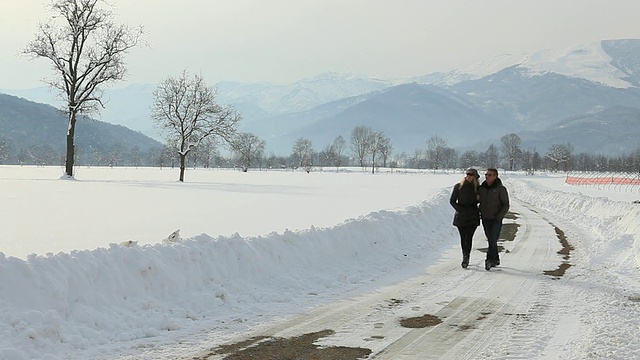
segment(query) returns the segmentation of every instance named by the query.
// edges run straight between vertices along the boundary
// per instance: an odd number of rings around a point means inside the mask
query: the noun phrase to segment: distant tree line
[[[383,133],[364,126],[358,126],[352,130],[349,142],[341,135],[317,151],[311,140],[303,138],[296,140],[289,155],[279,155],[265,152],[266,142],[252,133],[236,133],[228,142],[220,143],[213,138],[202,140],[184,156],[184,166],[191,168],[237,168],[245,172],[251,169],[300,169],[308,172],[320,168],[340,168],[346,166],[359,166],[365,171],[375,172],[377,168],[448,169],[475,167],[495,167],[513,171],[521,170],[531,174],[541,171],[607,171],[640,173],[640,147],[627,155],[608,156],[600,154],[574,153],[572,144],[553,144],[542,154],[535,149],[526,150],[521,147],[521,141],[517,134],[507,134],[502,137],[500,146],[491,143],[485,151],[468,150],[461,152],[449,146],[444,138],[435,135],[425,140],[425,147],[410,153],[393,154],[393,147],[390,139]],[[76,145],[76,164],[82,166],[112,166],[179,168],[181,163],[180,154],[172,144],[142,150],[135,146],[130,147],[117,143],[105,149],[88,146]],[[17,149],[7,140],[0,136],[0,164],[36,165],[41,166],[63,166],[65,162],[65,149],[46,145],[38,145]]]
[[[318,151],[311,140],[303,138],[296,140],[289,155],[279,155],[265,152],[266,142],[252,133],[237,133],[227,142],[221,143],[213,138],[202,140],[184,156],[184,166],[190,168],[237,168],[245,172],[251,169],[299,169],[307,172],[321,168],[340,168],[346,166],[359,166],[365,171],[375,172],[378,168],[453,169],[472,167],[486,168],[493,167],[514,171],[519,170],[532,174],[541,171],[607,171],[640,173],[640,147],[627,155],[608,156],[600,154],[574,153],[572,144],[553,144],[542,154],[535,149],[526,150],[521,147],[521,141],[517,134],[507,134],[502,137],[500,146],[491,143],[485,151],[468,150],[461,152],[449,146],[444,138],[435,135],[425,140],[425,147],[410,153],[393,154],[393,147],[390,139],[383,133],[364,126],[358,126],[352,130],[349,142],[341,135]],[[176,151],[176,146],[170,144],[145,150],[117,143],[106,149],[77,145],[75,164],[82,166],[113,166],[179,168],[181,163],[180,153]],[[45,166],[63,166],[65,162],[65,148],[55,148],[50,145],[38,145],[17,149],[6,139],[0,137],[0,163]]]

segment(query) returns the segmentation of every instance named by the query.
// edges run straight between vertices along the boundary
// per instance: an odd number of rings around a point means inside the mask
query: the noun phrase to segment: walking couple
[[[453,224],[459,229],[463,258],[461,266],[466,269],[469,262],[473,236],[481,221],[488,241],[488,248],[485,263],[485,269],[489,270],[493,267],[500,265],[500,260],[497,245],[502,226],[502,221],[509,209],[509,199],[507,190],[498,176],[498,171],[494,168],[488,168],[485,174],[485,180],[480,184],[478,171],[472,167],[465,171],[465,177],[454,186],[449,203],[455,208]]]

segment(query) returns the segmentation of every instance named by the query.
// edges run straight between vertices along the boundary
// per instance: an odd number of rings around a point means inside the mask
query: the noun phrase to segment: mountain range
[[[215,85],[219,102],[234,105],[243,115],[241,130],[255,134],[266,140],[267,151],[282,155],[290,154],[294,141],[301,137],[311,139],[316,150],[320,150],[340,135],[348,140],[353,127],[364,125],[385,133],[391,140],[395,153],[424,149],[429,138],[437,134],[454,148],[484,151],[490,143],[500,146],[500,138],[507,133],[516,133],[521,137],[523,148],[544,152],[553,144],[571,144],[576,152],[599,153],[611,155],[632,152],[640,145],[640,39],[617,39],[578,45],[568,49],[545,49],[532,54],[501,54],[468,68],[401,79],[378,79],[349,74],[327,73],[291,84],[222,82]],[[128,127],[159,140],[149,117],[149,109],[155,84],[136,84],[120,89],[106,90],[107,104],[99,119]],[[27,91],[0,91],[45,103],[54,104],[52,95],[41,88]]]
[[[20,157],[19,153],[36,155],[32,153],[43,151],[49,152],[48,156],[53,158],[51,165],[63,163],[66,146],[66,137],[68,126],[68,118],[64,113],[49,105],[33,102],[17,97],[0,93],[0,141],[7,142],[16,156]],[[157,141],[121,125],[116,125],[92,119],[81,115],[77,120],[75,143],[77,151],[76,157],[89,157],[91,153],[98,152],[104,154],[120,149],[124,152],[130,152],[134,147],[140,152],[146,152],[152,149],[162,149],[163,145]]]

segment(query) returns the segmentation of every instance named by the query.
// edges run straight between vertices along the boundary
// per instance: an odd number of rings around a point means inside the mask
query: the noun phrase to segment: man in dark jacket
[[[485,174],[485,180],[479,188],[480,210],[483,228],[489,244],[485,264],[485,269],[487,270],[500,264],[500,262],[497,245],[502,226],[502,222],[510,206],[508,193],[501,180],[498,176],[498,171],[494,168],[488,168]]]

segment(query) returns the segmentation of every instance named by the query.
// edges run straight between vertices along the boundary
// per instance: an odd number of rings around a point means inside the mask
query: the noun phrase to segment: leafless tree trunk
[[[358,126],[353,129],[351,133],[351,147],[354,154],[358,160],[361,166],[364,170],[365,166],[364,160],[371,151],[371,142],[373,134],[373,130],[369,127],[363,126]]]
[[[509,164],[509,170],[513,171],[517,162],[519,162],[522,158],[521,139],[517,134],[511,133],[504,135],[501,139],[502,145],[502,149],[506,159]]]
[[[302,167],[309,173],[313,164],[314,149],[311,140],[303,138],[299,138],[294,145],[292,151],[292,159],[296,164],[297,166]]]
[[[334,162],[333,164],[338,170],[342,164],[342,159],[345,147],[346,147],[346,142],[342,136],[338,136],[334,141],[332,145],[332,149],[335,156]]]
[[[388,158],[392,150],[391,139],[382,133],[384,132],[380,132],[375,134],[376,135],[375,148],[382,158],[382,166],[386,168]],[[374,166],[376,165],[374,160]]]
[[[6,140],[0,135],[0,164],[5,163],[9,158],[11,154],[12,150],[10,145],[8,141]]]
[[[571,163],[573,150],[573,146],[570,144],[562,145],[564,144],[553,144],[549,149],[546,155],[546,157],[552,164],[555,171],[561,170],[568,171]],[[562,170],[560,167],[562,164]]]
[[[483,161],[485,166],[488,167],[493,167],[498,168],[499,166],[499,155],[497,147],[493,144],[492,143],[482,155]]]
[[[447,147],[446,141],[442,138],[437,135],[433,135],[427,142],[427,154],[430,162],[434,170],[438,170],[443,160],[444,152]]]
[[[204,79],[199,74],[190,79],[185,69],[179,78],[170,77],[160,83],[154,93],[154,97],[151,107],[151,117],[155,122],[156,127],[160,129],[162,135],[169,144],[173,144],[177,148],[180,161],[180,174],[179,181],[184,182],[185,160],[188,153],[205,139],[218,137],[228,143],[232,141],[237,131],[237,127],[241,117],[232,106],[220,106],[215,100],[217,93],[206,86]]]
[[[390,147],[385,147],[381,148],[382,163],[383,167],[387,167],[388,161],[389,163],[389,158],[391,154],[392,148],[390,143],[389,146]]]
[[[375,172],[376,166],[376,156],[380,151],[383,145],[383,142],[385,138],[384,134],[381,132],[372,132],[370,140],[370,149],[372,169],[372,174],[376,173]]]
[[[231,144],[231,147],[236,154],[242,168],[243,172],[247,172],[254,160],[259,160],[263,153],[266,145],[265,141],[253,134],[249,133],[239,133]]]
[[[122,56],[139,43],[143,28],[133,29],[123,25],[117,26],[112,21],[112,13],[97,6],[100,0],[55,0],[52,4],[53,15],[47,23],[41,23],[35,39],[27,45],[24,53],[34,58],[47,58],[53,63],[53,67],[59,78],[45,81],[66,96],[65,111],[69,117],[67,136],[65,174],[69,177],[73,176],[75,149],[74,140],[77,115],[98,110],[98,105],[102,107],[100,86],[107,82],[122,79],[126,73]]]

